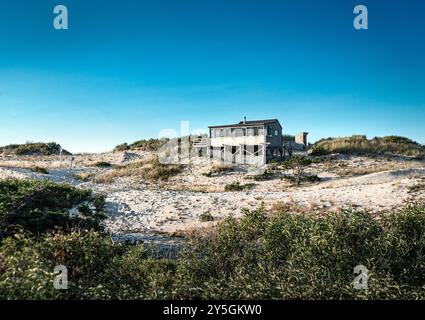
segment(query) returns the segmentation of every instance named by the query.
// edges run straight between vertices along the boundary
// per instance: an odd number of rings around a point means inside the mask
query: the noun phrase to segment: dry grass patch
[[[95,175],[93,173],[85,172],[78,172],[73,175],[74,179],[86,182],[91,181],[94,177]]]
[[[212,165],[210,170],[206,173],[202,175],[209,177],[210,177],[214,175],[218,175],[225,172],[230,172],[234,170],[234,168],[232,165],[226,164],[215,164],[213,165]]]
[[[300,205],[291,198],[287,202],[279,201],[272,204],[271,211],[273,213],[283,212],[304,213],[308,211],[306,207]]]
[[[421,157],[425,156],[425,147],[422,145],[408,138],[396,136],[376,137],[372,139],[367,139],[366,135],[356,135],[349,137],[333,138],[321,139],[315,143],[312,149],[312,155],[322,155],[334,153],[349,154],[386,154]]]
[[[0,167],[14,169],[24,169],[29,170],[33,172],[44,174],[49,174],[48,168],[46,166],[42,165],[34,165],[33,163],[29,162],[21,162],[23,163],[16,162],[13,162],[9,163],[0,163]]]
[[[424,193],[425,191],[425,178],[424,176],[421,176],[417,177],[413,177],[413,179],[417,179],[416,183],[410,186],[408,186],[408,192],[409,194],[413,194]]]
[[[161,164],[157,157],[152,159],[146,160],[138,162],[131,163],[127,165],[123,166],[118,166],[111,170],[95,178],[93,182],[100,183],[109,183],[113,182],[116,178],[123,177],[135,177],[150,181],[166,181],[173,176],[178,174],[183,170],[183,166],[179,165],[169,164]]]
[[[101,168],[108,168],[112,167],[112,164],[108,162],[104,161],[98,161],[91,165],[91,166]]]

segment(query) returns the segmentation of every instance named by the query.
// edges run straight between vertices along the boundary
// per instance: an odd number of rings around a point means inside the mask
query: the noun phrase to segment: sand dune
[[[425,177],[425,163],[418,163],[412,168],[406,168],[405,164],[400,164],[401,169],[397,169],[397,164],[391,164],[395,169],[352,177],[339,175],[320,165],[312,166],[312,170],[322,178],[322,182],[296,187],[278,177],[267,181],[255,181],[252,190],[239,192],[223,192],[224,185],[233,182],[247,183],[247,168],[241,168],[212,177],[201,175],[208,170],[208,165],[200,163],[191,166],[182,173],[163,184],[148,183],[134,177],[122,177],[109,184],[99,184],[77,180],[74,175],[83,172],[96,176],[113,169],[97,168],[91,165],[97,161],[107,161],[120,165],[146,158],[147,154],[133,153],[113,153],[98,155],[82,155],[75,159],[76,166],[70,169],[62,164],[62,169],[58,164],[57,159],[41,159],[28,161],[48,168],[49,174],[41,174],[30,170],[26,159],[0,164],[0,179],[15,178],[49,179],[58,182],[65,182],[80,187],[88,187],[106,196],[107,226],[115,235],[138,233],[149,234],[160,232],[168,233],[183,232],[208,226],[222,220],[230,214],[241,216],[243,208],[254,209],[263,204],[269,209],[277,203],[294,208],[322,214],[329,210],[336,210],[349,207],[362,208],[376,212],[396,207],[408,201],[419,199],[424,194],[411,192],[411,187],[424,181]],[[372,166],[374,159],[346,159],[348,166]],[[204,213],[211,213],[214,218],[214,222],[200,222],[200,216]]]

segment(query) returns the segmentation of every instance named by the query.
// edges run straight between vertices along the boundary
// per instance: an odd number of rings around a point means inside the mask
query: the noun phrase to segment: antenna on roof
[[[242,123],[246,124],[246,116],[244,116],[244,122]]]

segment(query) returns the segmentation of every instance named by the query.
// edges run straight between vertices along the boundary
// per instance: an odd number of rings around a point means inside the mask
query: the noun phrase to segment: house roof
[[[252,126],[269,124],[276,123],[276,122],[281,126],[278,120],[276,119],[269,119],[265,120],[255,120],[249,121],[243,122],[245,121],[240,121],[240,122],[235,124],[219,125],[213,126],[209,126],[209,128],[216,128],[235,127],[241,127]]]

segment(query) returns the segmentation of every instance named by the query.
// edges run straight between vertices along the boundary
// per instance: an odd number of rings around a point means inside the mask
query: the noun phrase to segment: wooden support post
[[[262,161],[261,165],[265,165],[267,161],[266,149],[267,147],[265,143],[263,144],[262,145],[262,159],[261,163]]]

